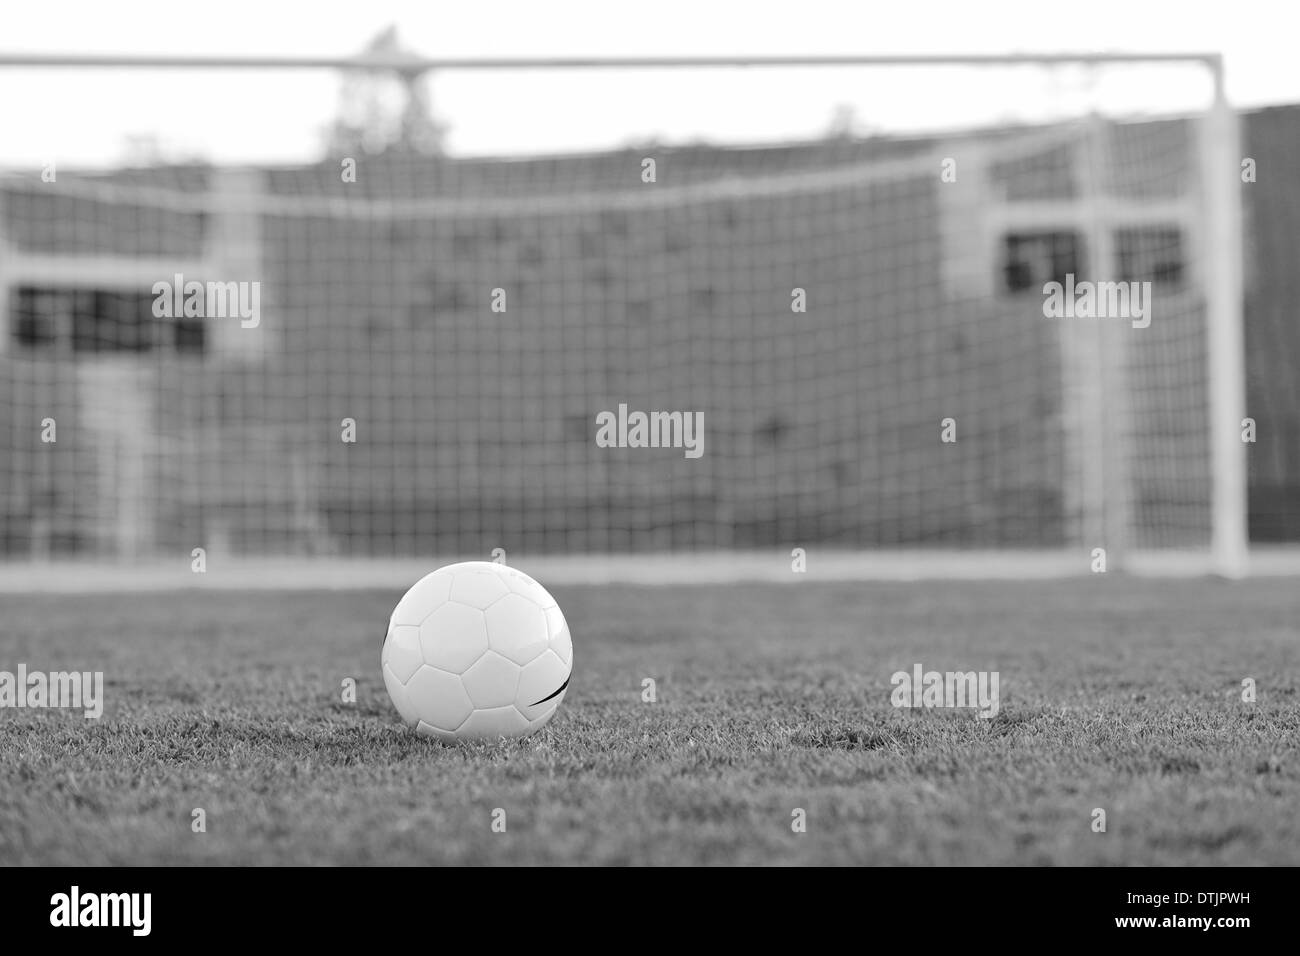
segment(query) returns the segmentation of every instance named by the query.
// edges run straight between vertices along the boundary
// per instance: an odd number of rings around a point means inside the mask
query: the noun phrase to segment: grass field
[[[0,862],[24,864],[447,863],[1300,864],[1300,598],[1295,581],[1136,581],[1113,577],[1057,582],[746,586],[698,588],[553,588],[573,632],[576,671],[556,720],[534,738],[508,744],[450,747],[415,736],[398,722],[378,674],[379,643],[397,592],[5,596],[0,624],[0,670],[104,670],[106,711],[100,722],[54,711],[0,710]],[[889,677],[919,662],[931,670],[999,670],[1002,711],[991,721],[967,712],[892,709]],[[341,702],[341,681],[357,679],[358,703]],[[1241,680],[1258,680],[1258,702],[1242,703]],[[657,679],[658,703],[641,702],[644,677]],[[807,811],[807,833],[791,832],[791,811]],[[1095,807],[1107,810],[1107,833],[1090,830]],[[192,809],[206,811],[207,833],[191,832]],[[491,814],[506,809],[507,832],[492,833]]]

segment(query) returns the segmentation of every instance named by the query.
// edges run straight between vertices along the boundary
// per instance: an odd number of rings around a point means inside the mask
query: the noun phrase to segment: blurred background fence
[[[1214,235],[1203,111],[1100,110],[1058,90],[1046,115],[916,131],[842,129],[780,144],[651,142],[594,152],[478,158],[445,153],[423,96],[412,97],[378,145],[342,120],[317,158],[296,162],[155,162],[80,168],[12,167],[0,175],[0,554],[17,559],[89,554],[121,561],[206,548],[239,554],[383,556],[488,553],[495,547],[542,553],[661,552],[823,545],[846,548],[1210,548],[1216,520],[1208,310],[1223,248]],[[1246,406],[1259,431],[1248,451],[1249,527],[1254,541],[1300,538],[1300,324],[1294,320],[1300,182],[1264,176],[1240,193],[1244,208]],[[1152,283],[1152,324],[1043,317],[1044,283],[1065,278]],[[598,447],[596,416],[620,409],[699,413],[703,450]],[[1242,149],[1264,169],[1289,165],[1300,148],[1300,108],[1274,108],[1241,116]],[[159,283],[256,286],[258,314],[158,315]],[[906,83],[906,73],[866,72],[862,83]]]

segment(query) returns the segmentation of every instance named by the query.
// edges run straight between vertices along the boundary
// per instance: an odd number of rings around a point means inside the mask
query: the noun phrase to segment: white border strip
[[[806,573],[794,573],[789,551],[637,555],[519,556],[508,562],[549,585],[679,586],[760,583],[799,585],[831,582],[998,581],[1037,581],[1076,578],[1091,574],[1089,553],[1053,551],[889,551],[871,552],[819,551],[815,547],[807,553]],[[58,594],[203,590],[228,591],[331,591],[404,589],[437,566],[483,556],[450,556],[422,559],[223,558],[210,555],[205,573],[191,572],[188,557],[169,563],[155,562],[130,565],[90,562],[0,564],[0,594]],[[1142,577],[1200,577],[1214,574],[1213,556],[1208,552],[1160,552],[1131,553],[1126,571]],[[1250,572],[1254,577],[1300,577],[1300,548],[1253,549]]]

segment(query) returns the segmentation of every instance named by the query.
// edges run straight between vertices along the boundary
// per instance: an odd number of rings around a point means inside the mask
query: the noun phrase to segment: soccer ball
[[[477,561],[448,565],[427,575],[409,589],[392,612],[380,659],[386,688],[402,719],[420,733],[449,741],[523,736],[538,730],[551,719],[565,695],[571,671],[572,649],[569,630],[558,604],[544,588],[526,574],[502,564]]]

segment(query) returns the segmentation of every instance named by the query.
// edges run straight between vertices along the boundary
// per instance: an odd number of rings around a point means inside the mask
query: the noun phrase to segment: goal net
[[[0,557],[189,558],[193,548],[236,555],[465,556],[819,549],[1073,550],[1081,554],[1195,549],[1234,562],[1244,545],[1240,463],[1224,429],[1240,420],[1240,291],[1232,117],[1217,99],[1213,62],[1007,61],[816,65],[434,69],[402,84],[391,71],[0,65],[0,121],[7,133],[0,173]]]

